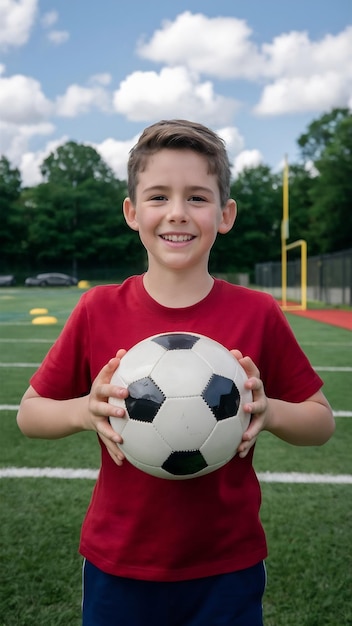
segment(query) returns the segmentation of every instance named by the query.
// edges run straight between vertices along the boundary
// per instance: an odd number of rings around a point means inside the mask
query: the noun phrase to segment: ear
[[[139,229],[138,221],[137,221],[135,208],[130,198],[128,197],[124,199],[123,206],[123,212],[127,225],[132,229],[136,231],[140,230]]]
[[[235,200],[229,199],[226,204],[224,208],[222,209],[222,213],[221,220],[219,224],[218,231],[221,234],[225,234],[229,232],[233,226],[236,219],[237,213],[237,206]]]

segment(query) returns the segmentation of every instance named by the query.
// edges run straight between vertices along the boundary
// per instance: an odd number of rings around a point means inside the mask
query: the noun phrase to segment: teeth
[[[163,238],[169,241],[176,242],[182,242],[189,241],[193,238],[192,237],[191,235],[163,235]]]

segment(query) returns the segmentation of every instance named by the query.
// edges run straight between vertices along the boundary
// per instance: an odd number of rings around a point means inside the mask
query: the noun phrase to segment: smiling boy
[[[236,202],[230,198],[230,166],[222,140],[205,126],[184,120],[161,121],[145,130],[130,155],[128,167],[129,196],[122,207],[127,224],[138,233],[148,255],[148,270],[141,276],[132,276],[120,285],[98,286],[83,295],[60,336],[33,377],[22,400],[18,415],[19,428],[29,437],[58,438],[88,429],[98,432],[101,449],[101,468],[81,532],[80,551],[84,558],[83,626],[214,626],[218,625],[261,626],[267,547],[259,515],[261,492],[251,461],[258,434],[264,429],[294,445],[323,445],[333,433],[334,422],[329,405],[321,390],[322,382],[299,347],[279,307],[270,296],[213,278],[208,271],[209,254],[218,234],[226,235],[236,220]],[[110,380],[126,350],[149,335],[175,331],[193,331],[211,337],[233,351],[248,373],[247,387],[253,391],[253,401],[244,408],[253,417],[234,458],[222,468],[206,476],[185,481],[168,481],[145,474],[127,462],[118,446],[122,440],[109,425],[109,415],[122,416],[124,411],[108,404],[109,396],[126,397],[126,391],[111,385]]]

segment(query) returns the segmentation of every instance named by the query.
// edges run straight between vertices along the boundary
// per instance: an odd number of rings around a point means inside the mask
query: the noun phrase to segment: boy
[[[131,152],[128,167],[129,196],[122,207],[127,224],[138,233],[148,255],[148,268],[143,276],[132,276],[120,285],[99,286],[85,293],[70,317],[62,333],[31,380],[18,412],[18,425],[28,437],[57,438],[85,430],[95,430],[99,436],[102,457],[100,473],[82,529],[80,551],[84,559],[83,626],[214,626],[218,625],[257,626],[262,625],[262,599],[265,583],[264,560],[267,554],[264,532],[259,520],[260,488],[252,466],[253,447],[260,430],[266,430],[295,445],[322,445],[333,434],[334,424],[331,409],[321,390],[322,383],[297,344],[283,314],[270,296],[214,279],[208,272],[209,255],[218,233],[227,234],[236,220],[236,202],[230,198],[230,169],[226,151],[220,138],[205,126],[182,120],[160,121],[146,129]],[[126,391],[110,385],[110,379],[126,350],[147,336],[162,332],[183,330],[207,335],[231,349],[248,373],[247,387],[253,391],[253,401],[244,408],[253,417],[233,460],[212,474],[186,481],[170,481],[149,476],[127,462],[118,446],[122,439],[109,425],[109,415],[122,416],[124,411],[108,404],[109,396],[126,397]]]

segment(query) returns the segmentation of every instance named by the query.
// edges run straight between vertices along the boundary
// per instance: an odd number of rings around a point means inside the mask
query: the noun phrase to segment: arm
[[[34,438],[54,439],[68,436],[80,432],[90,430],[96,431],[107,447],[110,454],[117,464],[121,464],[124,456],[116,444],[121,443],[122,439],[120,435],[113,430],[108,421],[110,415],[120,417],[124,416],[124,410],[107,403],[108,397],[113,396],[119,398],[126,398],[128,391],[124,389],[110,385],[111,376],[118,366],[125,351],[121,350],[104,366],[94,381],[89,395],[83,397],[64,400],[56,400],[40,396],[33,387],[29,386],[22,399],[17,416],[17,424],[24,435]]]
[[[253,402],[245,405],[244,410],[252,415],[251,423],[243,436],[238,452],[241,457],[245,456],[254,444],[258,435],[262,430],[266,430],[290,444],[302,446],[316,446],[325,444],[333,433],[335,428],[335,424],[331,408],[323,393],[319,391],[304,401],[296,403],[266,397],[264,387],[258,370],[252,360],[248,357],[243,358],[241,352],[234,350],[233,353],[244,368],[249,378],[246,384],[247,388],[252,390],[253,396]]]

